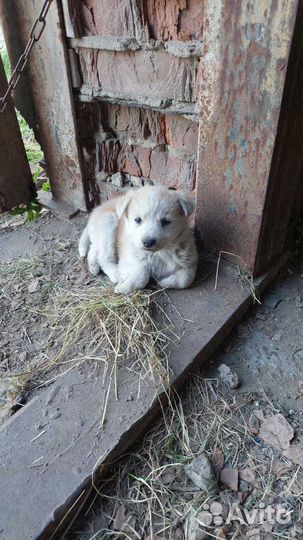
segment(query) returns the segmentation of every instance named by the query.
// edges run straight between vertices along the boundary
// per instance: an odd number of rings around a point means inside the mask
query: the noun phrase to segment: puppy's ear
[[[132,196],[132,194],[129,190],[129,192],[122,196],[121,196],[117,202],[116,210],[118,218],[119,220],[125,212],[126,212]]]
[[[183,191],[177,191],[176,193],[181,209],[185,216],[189,216],[194,212],[195,206],[195,202],[194,198],[191,193]]]

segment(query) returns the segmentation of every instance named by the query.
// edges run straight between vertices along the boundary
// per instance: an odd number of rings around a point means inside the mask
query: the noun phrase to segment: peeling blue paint
[[[240,158],[236,161],[235,166],[235,171],[238,176],[242,176],[244,172],[244,165],[243,160],[244,159]]]
[[[264,24],[258,23],[254,23],[256,24],[248,24],[248,25],[246,33],[246,38],[250,41],[255,41],[260,43],[264,40],[265,28]]]
[[[240,145],[242,149],[246,152],[248,149],[248,144],[247,142],[243,137],[240,141]]]
[[[232,192],[231,195],[231,204],[228,208],[228,214],[235,215],[237,215],[238,211],[238,207],[235,193]]]
[[[225,177],[225,182],[226,186],[228,189],[231,188],[233,181],[232,174],[230,169],[229,166],[226,170]]]
[[[234,129],[233,128],[230,132],[230,136],[233,142],[235,142],[237,138],[237,131]]]

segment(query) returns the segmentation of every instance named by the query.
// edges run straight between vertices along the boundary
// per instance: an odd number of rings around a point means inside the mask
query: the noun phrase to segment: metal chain
[[[0,98],[0,115],[5,110],[7,103],[12,92],[16,87],[19,81],[21,75],[27,64],[30,53],[35,43],[38,42],[44,30],[46,23],[46,16],[53,0],[45,0],[39,14],[35,20],[30,32],[30,36],[27,44],[22,54],[21,54],[9,80],[7,89],[3,97]]]

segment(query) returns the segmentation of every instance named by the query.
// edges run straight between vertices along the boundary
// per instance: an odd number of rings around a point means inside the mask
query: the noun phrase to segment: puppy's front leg
[[[175,272],[159,281],[161,287],[164,288],[182,289],[190,286],[194,280],[196,272],[196,268],[180,268],[180,269],[175,271]]]
[[[123,281],[118,284],[115,288],[115,292],[123,294],[129,294],[137,290],[143,289],[148,284],[150,277],[149,273],[146,269],[141,269],[140,273],[138,272],[134,272],[130,275]]]

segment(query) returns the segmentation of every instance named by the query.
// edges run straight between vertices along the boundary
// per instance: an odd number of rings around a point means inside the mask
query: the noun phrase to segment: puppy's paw
[[[106,272],[106,274],[112,283],[116,284],[119,283],[120,278],[119,277],[119,273],[117,269],[111,269]]]
[[[95,276],[99,273],[100,269],[99,265],[96,263],[89,263],[88,268],[89,268],[89,272],[93,275]]]
[[[126,281],[119,283],[115,288],[114,290],[116,293],[125,294],[127,295],[130,294],[136,290],[134,285]]]
[[[167,276],[169,277],[163,278],[163,279],[159,281],[161,288],[176,288],[175,281],[171,276]]]

